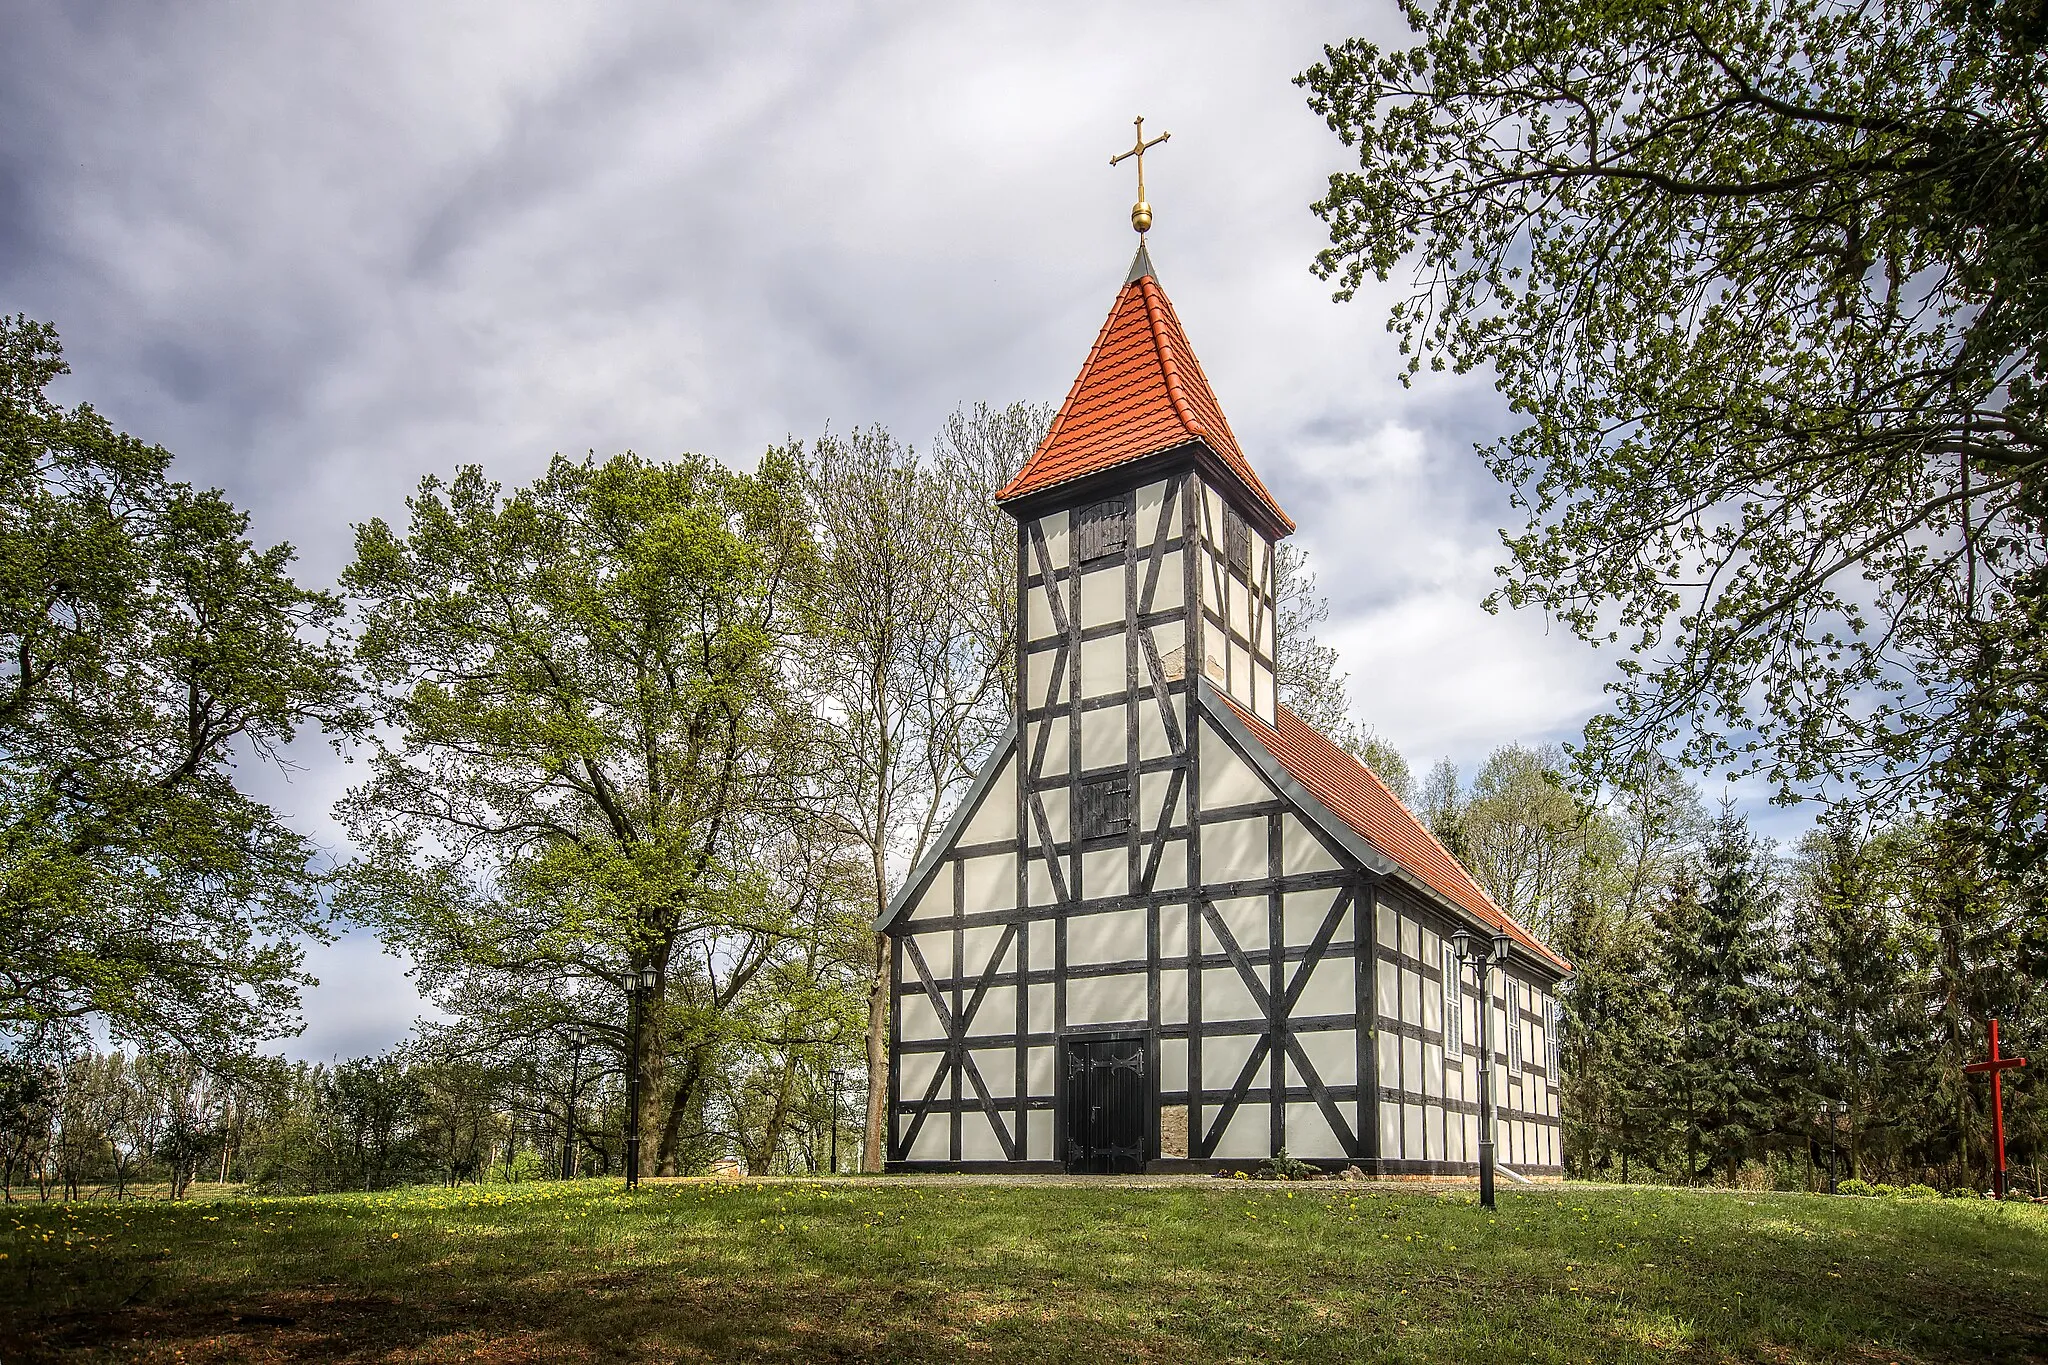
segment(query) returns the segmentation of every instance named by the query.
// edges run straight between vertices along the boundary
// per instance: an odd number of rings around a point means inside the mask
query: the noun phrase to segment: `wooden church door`
[[[1145,1168],[1152,1090],[1145,1035],[1074,1036],[1066,1041],[1065,1106],[1066,1168],[1075,1173],[1142,1173]]]

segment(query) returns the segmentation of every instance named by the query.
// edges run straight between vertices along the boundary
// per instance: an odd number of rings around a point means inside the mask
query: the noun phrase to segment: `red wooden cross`
[[[2008,1069],[2023,1067],[2027,1064],[2027,1058],[2002,1056],[2000,1051],[1998,1019],[1992,1018],[1989,1026],[1990,1056],[1986,1061],[1965,1065],[1965,1073],[1985,1073],[1991,1077],[1997,1160],[1994,1181],[1994,1192],[2002,1200],[2006,1193],[2006,1161],[2002,1114],[2002,1073]]]

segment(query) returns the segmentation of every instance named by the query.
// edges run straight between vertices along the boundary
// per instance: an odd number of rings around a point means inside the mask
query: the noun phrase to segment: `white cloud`
[[[878,421],[921,443],[959,402],[1060,397],[1092,339],[1132,252],[1130,167],[1107,167],[1140,111],[1173,141],[1147,160],[1155,260],[1245,449],[1295,517],[1330,594],[1359,709],[1419,761],[1571,733],[1596,699],[1601,664],[1537,620],[1483,615],[1506,501],[1469,452],[1508,418],[1483,381],[1435,376],[1404,390],[1383,324],[1393,285],[1338,307],[1307,266],[1324,233],[1306,207],[1346,155],[1290,82],[1330,42],[1359,31],[1398,42],[1393,6],[924,6],[384,5],[314,8],[210,6],[18,9],[0,57],[0,306],[57,322],[76,372],[67,391],[179,454],[183,476],[220,485],[255,515],[258,536],[299,544],[309,578],[330,581],[348,559],[351,523],[397,515],[419,476],[476,460],[507,484],[530,478],[554,451],[706,452],[742,465],[784,436]],[[420,1008],[396,964],[359,936],[320,953],[302,1056],[369,1046],[400,1035]],[[324,808],[356,775],[310,740],[301,778],[262,787],[323,841],[340,846]]]

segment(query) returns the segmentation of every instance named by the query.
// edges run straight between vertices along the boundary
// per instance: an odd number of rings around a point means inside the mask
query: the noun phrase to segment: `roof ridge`
[[[1207,441],[1208,435],[1206,427],[1194,417],[1184,393],[1170,344],[1164,335],[1159,305],[1160,292],[1155,278],[1146,275],[1136,282],[1141,291],[1146,310],[1149,329],[1166,384],[1170,403],[1191,436]]]

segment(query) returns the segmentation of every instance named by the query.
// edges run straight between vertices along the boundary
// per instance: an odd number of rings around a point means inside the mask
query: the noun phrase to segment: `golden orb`
[[[1148,231],[1152,223],[1152,210],[1148,202],[1141,200],[1134,204],[1131,214],[1131,220],[1134,230],[1142,234]]]

